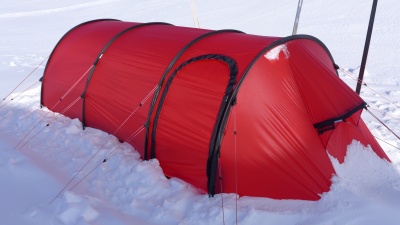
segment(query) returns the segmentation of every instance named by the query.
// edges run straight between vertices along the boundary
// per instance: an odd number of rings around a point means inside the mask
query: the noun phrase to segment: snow
[[[24,1],[3,0],[0,10],[0,27],[2,31],[0,38],[0,100],[7,96],[28,74],[34,71],[13,94],[0,103],[0,219],[2,224],[58,224],[62,225],[83,224],[291,224],[346,224],[353,225],[376,224],[399,224],[400,214],[400,141],[368,113],[362,115],[366,123],[391,159],[391,163],[380,159],[369,149],[355,142],[350,145],[344,163],[340,164],[332,158],[337,175],[333,179],[331,191],[324,193],[319,201],[275,200],[266,198],[244,197],[239,198],[234,194],[220,194],[210,198],[204,193],[176,178],[166,179],[157,160],[141,161],[138,153],[129,145],[121,143],[113,136],[92,128],[82,129],[80,121],[67,118],[38,107],[40,95],[40,83],[36,83],[43,73],[45,64],[41,64],[50,53],[63,34],[78,24],[92,19],[109,18],[140,22],[162,21],[182,26],[194,26],[191,11],[191,0],[173,0],[169,1],[89,0],[54,1],[46,0]],[[400,113],[400,59],[397,54],[400,49],[400,22],[398,14],[400,7],[396,0],[379,1],[364,81],[369,85],[362,89],[361,95],[370,106],[370,110],[399,135],[400,129],[398,120]],[[372,1],[322,0],[318,1],[304,1],[301,13],[298,32],[315,36],[325,43],[339,66],[352,73],[358,74]],[[254,34],[269,36],[287,36],[291,34],[298,1],[288,0],[272,0],[224,1],[196,0],[196,9],[200,26],[209,29],[235,29]],[[339,72],[340,77],[351,87],[355,88],[356,83],[347,73]],[[285,50],[281,46],[270,56],[272,60]],[[32,86],[28,91],[22,91]]]
[[[288,50],[286,45],[284,44],[282,45],[280,45],[273,48],[264,55],[264,57],[271,61],[275,61],[279,59],[280,52],[283,52],[286,59],[288,59],[290,55],[289,51]]]

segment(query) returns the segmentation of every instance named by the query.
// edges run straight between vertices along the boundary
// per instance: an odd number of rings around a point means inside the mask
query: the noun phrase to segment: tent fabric
[[[284,38],[251,35],[235,30],[221,30],[217,31],[175,26],[165,23],[137,23],[106,19],[86,22],[75,27],[64,35],[54,49],[48,61],[42,80],[41,105],[72,118],[78,118],[86,126],[97,128],[114,135],[122,141],[130,143],[145,160],[156,158],[167,177],[177,177],[212,195],[223,192],[280,199],[295,199],[318,200],[323,192],[329,191],[334,170],[329,155],[343,162],[347,146],[354,139],[373,149],[379,157],[390,161],[360,117],[365,102],[338,77],[333,59],[325,45],[315,37],[304,35],[297,35]]]

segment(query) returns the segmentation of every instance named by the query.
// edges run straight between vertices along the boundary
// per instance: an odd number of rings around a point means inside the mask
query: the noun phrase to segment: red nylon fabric
[[[222,191],[242,195],[266,197],[278,199],[294,199],[317,200],[321,194],[329,190],[332,176],[335,172],[329,159],[327,150],[340,161],[344,159],[348,145],[354,138],[372,147],[379,157],[389,160],[360,117],[363,100],[350,89],[337,75],[330,55],[319,41],[311,37],[295,37],[284,39],[243,34],[232,31],[217,32],[192,42],[198,38],[213,31],[167,25],[153,24],[130,30],[116,38],[108,47],[94,69],[91,78],[86,74],[72,91],[53,111],[60,112],[83,93],[84,85],[88,82],[84,108],[81,100],[64,115],[82,120],[83,107],[86,125],[113,134],[122,141],[126,141],[130,135],[148,122],[148,132],[141,132],[130,142],[144,158],[146,143],[148,156],[152,148],[165,174],[169,177],[178,177],[207,192],[207,161],[213,141],[213,133],[221,121],[217,120],[228,83],[230,72],[226,63],[213,59],[205,59],[185,64],[190,59],[204,55],[219,55],[232,58],[238,67],[236,84],[230,87],[237,90],[236,121],[232,115],[232,109],[228,106],[227,123],[220,131],[224,135],[220,148],[220,166],[222,173]],[[46,67],[42,87],[42,104],[51,109],[65,92],[93,65],[100,52],[117,34],[139,23],[112,21],[93,21],[79,26],[67,33],[54,50]],[[164,74],[166,75],[156,99],[152,92]],[[314,124],[329,121],[335,125],[315,129]],[[150,103],[154,100],[154,110],[150,115]],[[172,80],[176,68],[181,68]],[[233,135],[235,121],[237,136]],[[284,45],[272,44],[278,40]]]
[[[266,37],[239,33],[231,31],[227,31],[212,35],[198,41],[185,51],[169,72],[167,79],[172,74],[177,67],[186,61],[197,56],[209,53],[216,53],[233,57],[237,63],[238,69],[237,81],[239,80],[250,63],[261,50],[280,38],[274,37]],[[153,132],[153,122],[155,114],[153,112],[150,122],[150,126],[149,134]],[[151,148],[151,139],[147,142]],[[156,107],[159,103],[157,100]],[[238,46],[242,46],[239,49]]]
[[[89,73],[84,74],[93,64],[101,50],[111,38],[121,31],[137,23],[131,23],[116,21],[95,21],[83,24],[73,29],[61,40],[53,51],[51,56],[47,64],[43,78],[42,93],[42,100],[41,104],[56,112],[61,112],[76,99],[82,95],[87,78]],[[82,100],[76,103],[69,110],[64,113],[67,117],[82,119]],[[83,75],[83,77],[61,102],[60,99]]]
[[[270,60],[263,56],[254,64],[239,90],[236,107],[237,113],[236,120],[237,126],[236,163],[235,160],[233,127],[234,125],[233,116],[230,117],[221,149],[222,182],[223,192],[229,193],[234,192],[240,195],[261,196],[267,196],[277,199],[303,199],[318,200],[320,194],[329,190],[331,176],[335,173],[325,150],[311,121],[302,95],[302,91],[298,85],[298,76],[303,74],[294,74],[291,67],[292,54],[288,56],[281,51],[278,58]],[[309,74],[309,79],[313,79],[312,74]],[[292,49],[287,50],[292,53]],[[237,174],[233,173],[236,169]]]
[[[86,110],[86,125],[98,128],[112,134],[116,132],[116,136],[124,141],[130,136],[147,121],[149,109],[154,94],[150,95],[148,100],[132,115],[132,113],[152,90],[156,87],[162,75],[174,57],[183,47],[186,43],[207,31],[194,29],[189,30],[176,27],[169,25],[149,25],[131,30],[121,36],[111,44],[99,62],[94,72],[87,90],[85,110]],[[143,156],[144,150],[145,132],[141,132],[130,142]],[[126,119],[128,119],[123,127],[119,128]]]
[[[329,153],[333,156],[341,163],[343,163],[346,155],[347,150],[347,146],[354,140],[358,141],[365,146],[369,145],[378,156],[389,161],[389,159],[366,126],[363,120],[361,118],[358,126],[353,125],[355,124],[344,122],[340,122],[335,129],[328,143],[327,148]]]
[[[207,179],[205,167],[207,161],[210,142],[220,106],[228,83],[230,72],[226,64],[220,61],[213,59],[208,59],[191,63],[178,72],[168,90],[168,94],[163,105],[159,120],[158,118],[156,141],[157,157],[165,174],[170,177],[178,177],[204,190],[207,190]]]
[[[319,44],[310,40],[303,40],[299,41],[291,41],[287,43],[287,47],[290,53],[290,57],[297,60],[290,60],[291,69],[295,75],[297,73],[296,81],[306,106],[309,115],[313,123],[321,122],[330,119],[342,116],[351,110],[356,106],[362,104],[363,100],[357,95],[355,95],[353,90],[349,88],[346,84],[339,79],[332,65],[332,61]]]

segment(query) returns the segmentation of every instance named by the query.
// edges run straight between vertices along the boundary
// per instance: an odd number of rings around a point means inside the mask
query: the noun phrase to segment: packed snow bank
[[[83,131],[80,121],[71,119],[35,106],[41,89],[37,88],[24,94],[0,110],[1,152],[1,177],[5,184],[1,186],[0,196],[9,202],[7,210],[1,212],[1,218],[10,224],[20,223],[39,224],[77,224],[130,224],[135,221],[139,224],[223,224],[235,224],[237,219],[239,224],[254,224],[258,223],[277,224],[325,224],[329,223],[364,224],[374,224],[382,220],[387,224],[396,224],[400,207],[400,169],[399,162],[390,163],[377,157],[372,150],[354,141],[349,147],[348,153],[343,164],[339,164],[335,158],[331,159],[337,172],[333,179],[332,191],[323,194],[321,200],[315,202],[295,200],[274,200],[266,198],[244,197],[237,199],[235,194],[219,194],[212,198],[186,183],[176,178],[168,179],[164,176],[157,160],[142,161],[138,153],[128,144],[119,142],[116,138],[99,130],[88,128]]]

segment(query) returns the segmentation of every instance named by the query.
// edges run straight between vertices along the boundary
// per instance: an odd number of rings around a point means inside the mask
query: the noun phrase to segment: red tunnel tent
[[[164,23],[137,23],[104,19],[86,22],[75,27],[65,34],[55,47],[48,61],[42,80],[41,105],[72,118],[78,118],[86,126],[101,129],[131,144],[145,160],[157,158],[166,176],[180,178],[212,195],[220,192],[280,199],[295,199],[318,200],[322,193],[329,190],[334,169],[329,158],[329,154],[343,162],[348,144],[354,139],[371,146],[379,157],[389,160],[360,117],[365,102],[338,77],[333,59],[324,44],[313,36],[297,35],[284,38],[251,35],[235,30],[223,30],[215,31],[175,26]]]

